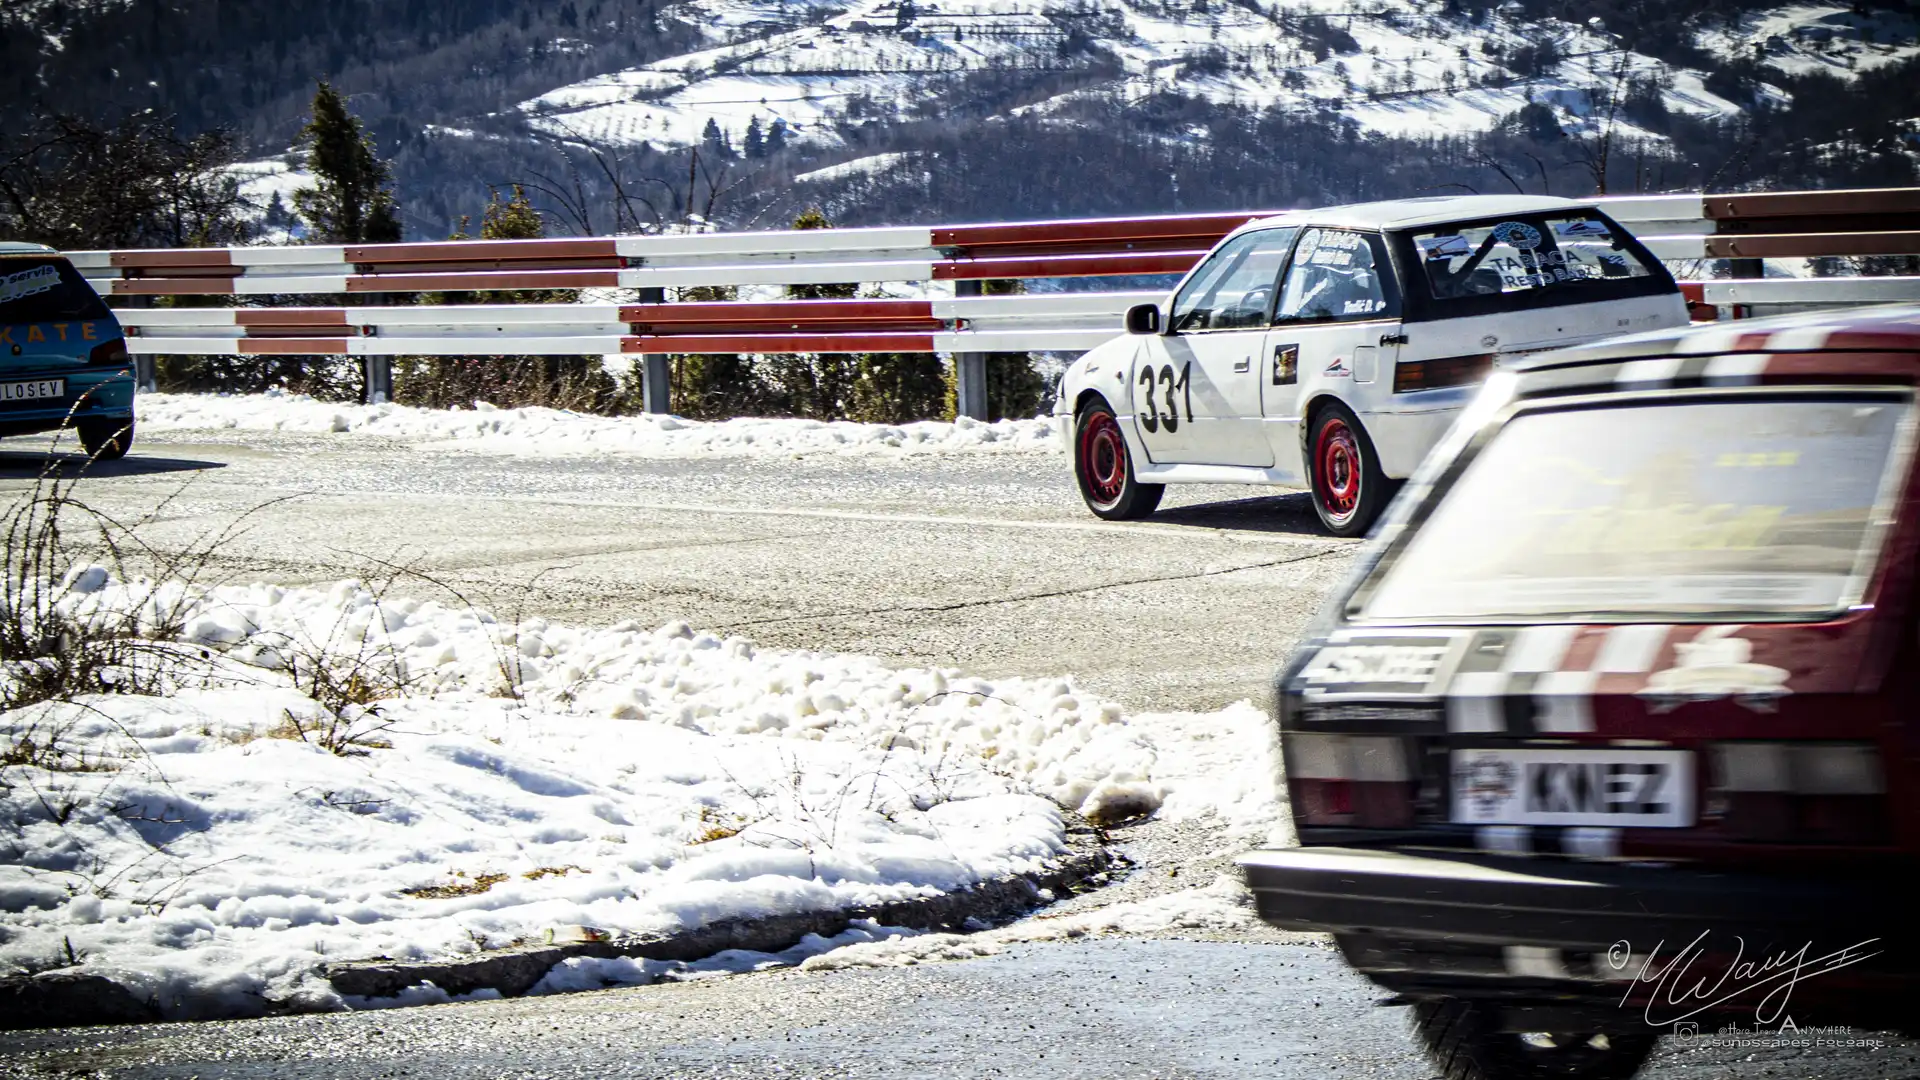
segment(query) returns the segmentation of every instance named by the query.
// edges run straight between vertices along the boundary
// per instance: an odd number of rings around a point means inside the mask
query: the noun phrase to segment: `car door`
[[[1400,295],[1382,237],[1376,233],[1316,227],[1303,230],[1292,254],[1262,349],[1262,410],[1276,468],[1298,483],[1306,482],[1301,455],[1300,407],[1321,389],[1338,396],[1365,419],[1365,411],[1374,398],[1390,396],[1398,348]]]
[[[1273,464],[1272,448],[1262,429],[1261,353],[1278,276],[1297,230],[1289,227],[1250,232],[1227,241],[1190,276],[1173,301],[1166,332],[1145,338],[1131,373],[1139,434],[1150,460],[1158,464],[1205,464],[1265,467]]]

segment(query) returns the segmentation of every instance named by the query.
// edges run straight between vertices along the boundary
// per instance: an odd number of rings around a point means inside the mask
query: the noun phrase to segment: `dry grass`
[[[331,712],[319,718],[303,719],[286,710],[281,723],[264,733],[262,737],[304,742],[319,746],[335,756],[349,757],[368,756],[374,749],[391,749],[393,744],[381,735],[394,724],[369,711],[356,720],[347,720]]]
[[[510,876],[504,873],[483,873],[470,878],[463,872],[455,871],[456,880],[441,884],[414,887],[400,890],[401,894],[416,899],[449,899],[486,893],[495,885],[508,880]]]
[[[522,877],[528,880],[538,880],[548,877],[563,877],[572,872],[577,872],[583,874],[588,874],[592,872],[582,867],[569,864],[561,866],[545,867],[539,867],[522,873]]]
[[[711,807],[702,807],[697,824],[697,830],[691,843],[698,845],[727,839],[739,834],[749,823],[746,818],[737,817],[725,819]]]

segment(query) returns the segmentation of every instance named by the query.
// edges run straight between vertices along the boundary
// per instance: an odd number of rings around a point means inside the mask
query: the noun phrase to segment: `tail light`
[[[1301,733],[1285,735],[1286,770],[1295,824],[1308,826],[1409,827],[1414,821],[1414,780],[1409,758],[1411,748],[1405,740],[1392,737],[1369,737]]]
[[[92,347],[87,361],[91,365],[103,366],[126,365],[130,358],[124,339],[117,337]]]
[[[1702,818],[1731,839],[1781,843],[1880,844],[1890,839],[1890,828],[1883,763],[1875,745],[1862,743],[1794,743],[1724,742],[1709,746],[1712,775]]]
[[[1434,389],[1471,384],[1484,380],[1492,370],[1494,359],[1493,354],[1479,354],[1417,361],[1404,361],[1396,364],[1394,378],[1394,392],[1399,393]]]

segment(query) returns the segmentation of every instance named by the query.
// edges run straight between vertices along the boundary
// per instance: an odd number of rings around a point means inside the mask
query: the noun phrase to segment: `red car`
[[[1275,689],[1286,779],[1299,847],[1251,852],[1240,861],[1263,918],[1279,928],[1331,932],[1348,963],[1412,1009],[1421,1040],[1446,1078],[1632,1077],[1659,1037],[1838,1028],[1914,1031],[1920,1020],[1911,875],[1920,863],[1920,732],[1920,481],[1913,462],[1920,363],[1920,308],[1901,306],[1650,333],[1549,354],[1494,378],[1405,488]]]

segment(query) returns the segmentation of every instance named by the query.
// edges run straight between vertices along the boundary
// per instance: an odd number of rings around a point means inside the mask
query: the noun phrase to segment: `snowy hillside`
[[[774,0],[724,0],[698,9],[709,48],[552,90],[520,105],[540,129],[610,144],[696,145],[711,120],[737,146],[755,118],[763,131],[782,120],[794,139],[825,148],[839,144],[836,122],[873,117],[890,120],[930,115],[927,86],[942,75],[997,70],[1074,71],[1076,85],[1016,109],[1046,115],[1088,96],[1132,101],[1161,90],[1220,103],[1337,110],[1372,131],[1405,136],[1485,130],[1532,100],[1549,104],[1572,133],[1601,124],[1606,102],[1636,82],[1655,89],[1667,111],[1702,117],[1731,117],[1744,107],[1706,89],[1704,73],[1624,50],[1598,19],[1583,24],[1525,19],[1517,2],[1475,16],[1412,0],[1382,0],[1358,15],[1346,0],[1308,0],[1296,6],[1197,0],[1190,5],[1134,0],[857,0],[844,9]],[[1697,45],[1727,59],[1755,56],[1785,72],[1865,70],[1919,52],[1913,20],[1902,16],[1859,17],[1834,4],[1798,4],[1747,16],[1735,26],[1703,32]]]

